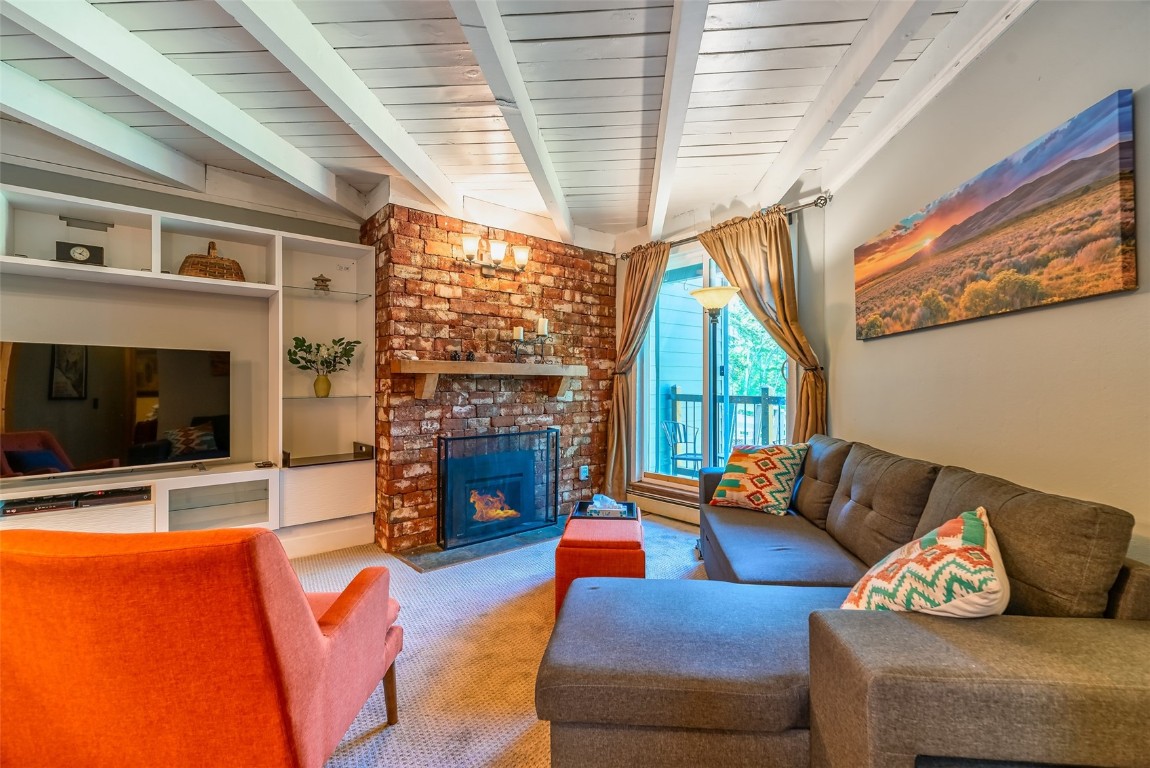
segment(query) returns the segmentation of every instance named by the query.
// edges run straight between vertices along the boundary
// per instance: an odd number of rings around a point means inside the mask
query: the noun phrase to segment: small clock
[[[55,261],[89,265],[104,265],[104,247],[69,242],[57,241]]]

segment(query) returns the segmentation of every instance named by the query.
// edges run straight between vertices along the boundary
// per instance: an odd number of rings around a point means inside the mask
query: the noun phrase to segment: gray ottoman
[[[552,768],[673,766],[695,765],[785,768],[808,766],[809,712],[808,616],[813,610],[839,607],[849,590],[836,587],[781,587],[713,582],[587,578],[575,580],[568,594],[537,675],[536,706],[539,719],[550,720]]]

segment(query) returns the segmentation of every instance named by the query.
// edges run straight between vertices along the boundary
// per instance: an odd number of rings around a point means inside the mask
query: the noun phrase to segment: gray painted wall
[[[1105,502],[1128,510],[1138,518],[1131,554],[1150,562],[1150,290],[1150,47],[1150,2],[1038,2],[842,189],[825,212],[825,305],[832,433],[843,438],[863,440],[896,452],[991,473],[1040,490]],[[1139,290],[863,342],[854,340],[853,248],[1113,92],[1123,88],[1134,89],[1137,223]]]

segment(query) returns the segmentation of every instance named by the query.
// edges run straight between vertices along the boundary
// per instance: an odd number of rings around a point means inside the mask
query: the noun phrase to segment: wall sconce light
[[[462,239],[463,253],[468,262],[480,266],[483,276],[494,277],[498,268],[511,269],[522,272],[525,268],[529,259],[530,250],[528,246],[518,245],[512,247],[513,261],[509,264],[505,264],[508,247],[508,242],[501,240],[486,240],[477,235],[471,234],[463,234]],[[486,242],[486,254],[483,253],[483,246]]]

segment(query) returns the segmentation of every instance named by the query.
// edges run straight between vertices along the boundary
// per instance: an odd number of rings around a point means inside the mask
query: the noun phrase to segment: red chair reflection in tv
[[[81,470],[111,468],[121,466],[118,458],[107,459],[78,466],[72,462],[52,433],[47,431],[21,431],[0,434],[0,476],[7,477],[26,475],[38,475]]]

